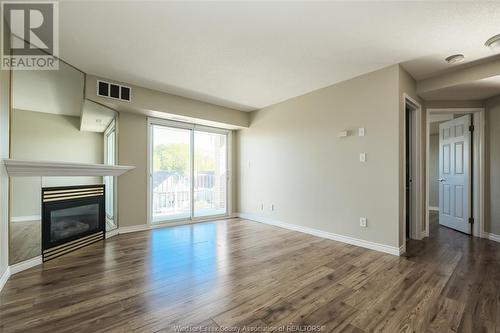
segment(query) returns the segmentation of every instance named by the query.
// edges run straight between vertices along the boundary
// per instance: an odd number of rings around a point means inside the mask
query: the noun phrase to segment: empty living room
[[[443,332],[500,332],[500,1],[86,1],[82,0],[0,1],[0,333],[40,333],[273,332]]]

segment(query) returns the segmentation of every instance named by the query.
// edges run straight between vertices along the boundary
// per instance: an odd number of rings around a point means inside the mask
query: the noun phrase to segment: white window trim
[[[118,158],[118,132],[116,118],[110,122],[110,123],[106,129],[103,134],[104,148],[104,163],[107,159],[107,139],[109,135],[113,132],[115,133],[115,137],[114,158],[115,164],[117,164]],[[118,220],[118,202],[117,198],[118,192],[118,186],[117,177],[113,177],[113,218],[116,228],[111,230],[115,230],[119,227]],[[105,215],[107,220],[108,218],[107,213]]]
[[[227,129],[194,124],[150,117],[147,122],[147,173],[147,222],[149,226],[154,227],[170,225],[188,224],[212,220],[220,218],[229,218],[232,214],[233,204],[232,199],[233,195],[232,186],[232,144],[232,131]],[[226,213],[217,215],[198,217],[194,217],[193,211],[194,209],[192,202],[191,204],[191,217],[158,222],[153,223],[151,186],[152,180],[152,125],[164,126],[195,131],[196,130],[227,135],[227,154],[226,167],[227,173],[226,206]],[[191,185],[191,201],[192,201],[194,187]],[[191,150],[194,150],[194,145],[191,141]],[[195,161],[191,159],[191,165]],[[193,133],[190,137],[193,139]],[[193,170],[193,164],[190,169]]]

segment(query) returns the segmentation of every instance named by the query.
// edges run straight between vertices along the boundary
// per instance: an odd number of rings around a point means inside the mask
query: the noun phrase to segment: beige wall
[[[24,160],[36,160],[90,163],[102,163],[103,159],[103,148],[104,142],[102,133],[80,131],[80,117],[57,115],[46,113],[17,110],[13,110],[11,132],[11,157],[15,159]]]
[[[0,279],[6,271],[8,266],[9,254],[8,226],[9,216],[8,210],[9,204],[8,196],[9,188],[9,178],[4,167],[3,163],[0,163]],[[0,70],[0,159],[4,159],[9,157],[9,111],[10,89],[10,71]]]
[[[399,66],[393,66],[306,94],[252,113],[251,128],[241,130],[238,135],[239,147],[239,190],[238,205],[241,212],[269,219],[339,234],[399,248],[399,230],[400,170],[400,119],[398,82],[400,73]],[[368,228],[359,227],[359,219],[362,215],[368,218]],[[366,127],[366,137],[358,137],[355,133],[358,127]],[[345,138],[337,138],[337,132],[350,129],[351,135]],[[361,151],[367,153],[367,163],[358,162]],[[276,205],[274,211],[269,210],[272,204]]]
[[[132,88],[131,102],[125,102],[97,96],[96,89],[96,83],[99,78],[91,75],[86,75],[86,98],[105,105],[120,112],[129,112],[146,116],[159,117],[177,116],[186,117],[185,121],[192,120],[205,121],[203,124],[208,126],[225,127],[229,126],[237,128],[242,127],[248,127],[249,121],[249,113],[216,105],[198,101],[154,90],[126,84]],[[102,80],[110,82],[106,78]]]
[[[125,112],[119,114],[118,123],[118,160],[120,165],[126,165],[135,166],[135,169],[124,174],[118,178],[118,219],[119,227],[125,227],[147,223],[147,187],[148,181],[147,158],[147,117]]]
[[[103,163],[103,133],[85,132],[80,131],[80,118],[76,117],[29,111],[13,110],[11,130],[11,158],[22,160],[36,160],[93,163]],[[40,191],[41,181],[39,177],[12,177],[11,217],[31,216],[40,215]],[[52,177],[44,177],[43,186],[62,185],[73,185],[95,183],[102,183],[101,177],[64,177],[60,179],[51,179]]]
[[[459,101],[445,101],[439,100],[441,101],[426,101],[425,104],[426,109],[443,108],[480,108],[484,107],[484,102],[479,100],[475,100],[471,101],[467,100]]]
[[[500,235],[500,149],[500,96],[486,101],[486,148],[486,173],[485,177],[486,181],[485,215],[485,231]]]

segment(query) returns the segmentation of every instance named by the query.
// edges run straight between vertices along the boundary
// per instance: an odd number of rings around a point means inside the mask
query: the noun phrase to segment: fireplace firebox
[[[54,187],[42,188],[42,253],[43,261],[50,260],[93,243],[105,239],[105,196],[104,185],[88,185],[86,186]]]

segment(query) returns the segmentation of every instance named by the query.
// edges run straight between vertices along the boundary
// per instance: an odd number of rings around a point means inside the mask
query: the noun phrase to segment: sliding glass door
[[[151,183],[152,197],[152,223],[158,222],[183,219],[191,217],[191,130],[152,125],[152,179]]]
[[[150,123],[150,154],[149,158],[151,170],[150,179],[150,189],[151,219],[152,223],[160,223],[170,221],[203,218],[227,214],[227,176],[228,156],[227,133],[216,129],[200,128],[193,125],[161,121]]]
[[[194,217],[202,217],[226,214],[227,200],[227,136],[223,134],[195,131],[194,138]]]

